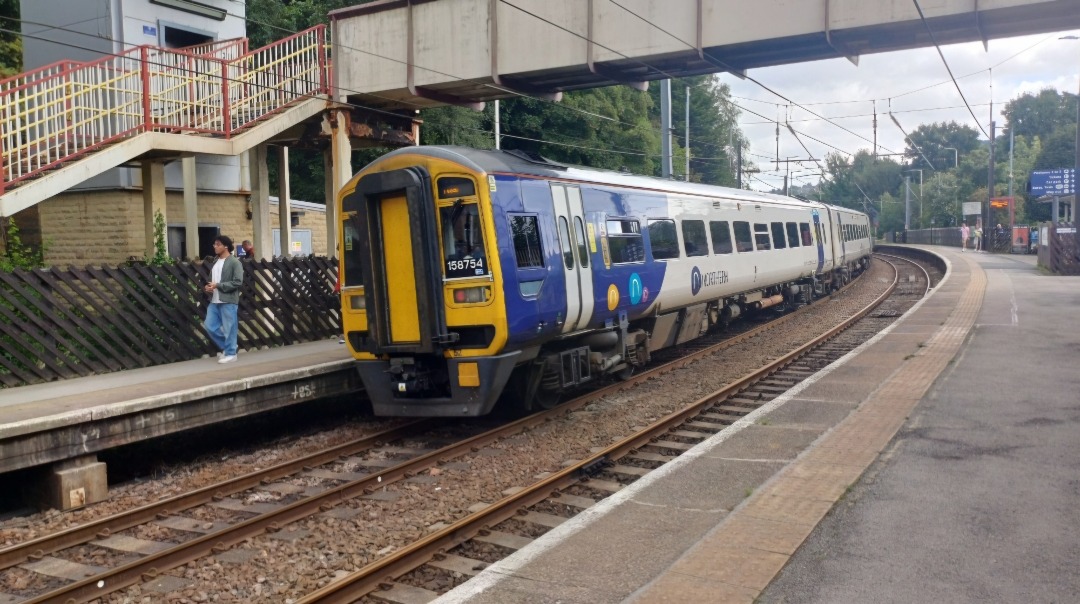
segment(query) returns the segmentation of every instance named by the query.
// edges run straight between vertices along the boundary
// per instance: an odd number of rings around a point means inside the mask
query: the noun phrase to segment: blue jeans
[[[224,303],[212,303],[208,305],[204,327],[214,344],[223,351],[225,356],[235,356],[237,352],[238,319],[237,321],[238,304]]]

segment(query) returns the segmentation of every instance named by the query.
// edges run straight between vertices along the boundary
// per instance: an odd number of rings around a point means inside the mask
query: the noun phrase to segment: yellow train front
[[[345,186],[338,196],[342,223],[340,247],[343,332],[377,416],[474,416],[488,413],[506,384],[521,351],[502,352],[507,339],[506,315],[489,192],[495,183],[489,183],[483,171],[460,156],[435,149],[415,148],[398,151],[371,163]]]

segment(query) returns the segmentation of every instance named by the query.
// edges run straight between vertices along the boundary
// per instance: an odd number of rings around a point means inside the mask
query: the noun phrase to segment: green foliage
[[[0,32],[0,78],[5,78],[22,73],[22,38],[14,33]],[[0,0],[0,27],[17,32],[21,29],[19,22],[12,20],[20,18],[20,9],[19,0]]]
[[[16,269],[30,270],[44,267],[44,256],[47,246],[43,244],[38,250],[22,243],[18,226],[12,218],[7,218],[3,250],[0,256],[0,271],[11,272]]]
[[[1077,112],[1077,95],[1066,92],[1063,93],[1053,89],[1044,89],[1036,95],[1028,93],[1006,103],[1003,113],[1008,121],[1008,127],[1015,129],[1016,136],[1037,137],[1046,140],[1057,132],[1060,126],[1075,123]]]
[[[980,146],[979,133],[975,128],[952,121],[920,125],[909,133],[909,139],[905,148],[906,167],[926,170],[935,169],[942,170],[955,167],[959,157],[964,156]],[[918,150],[913,146],[911,140],[918,144]]]
[[[154,217],[154,254],[145,258],[146,263],[150,266],[160,266],[172,264],[173,260],[169,256],[166,243],[166,226],[164,217],[160,211],[155,210]]]

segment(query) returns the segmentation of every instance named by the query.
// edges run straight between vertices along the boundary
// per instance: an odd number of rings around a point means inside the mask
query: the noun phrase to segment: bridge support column
[[[144,226],[145,238],[145,254],[147,258],[155,256],[155,232],[154,228],[155,212],[160,212],[167,225],[168,221],[166,201],[164,170],[164,165],[162,161],[143,160],[141,164],[141,169],[143,196]],[[168,238],[166,233],[165,243],[167,252]]]
[[[106,464],[98,461],[95,454],[54,463],[48,477],[43,505],[61,510],[69,510],[104,500],[108,494]]]
[[[352,176],[351,157],[351,148],[348,113],[342,110],[334,110],[331,116],[331,144],[329,149],[324,152],[324,160],[326,168],[326,199],[327,257],[338,257],[337,245],[338,241],[339,217],[337,212],[336,201],[337,194]]]
[[[184,157],[182,161],[183,194],[185,223],[185,249],[183,255],[190,259],[199,258],[198,206],[197,195],[196,164],[194,157]]]
[[[253,234],[252,240],[256,251],[257,259],[264,259],[272,257],[272,248],[269,206],[269,182],[267,164],[268,149],[266,144],[260,144],[253,148],[250,155],[251,185],[251,214]]]
[[[278,189],[279,193],[278,198],[279,243],[282,256],[287,257],[291,255],[291,217],[290,190],[289,155],[289,148],[282,144],[278,149]]]

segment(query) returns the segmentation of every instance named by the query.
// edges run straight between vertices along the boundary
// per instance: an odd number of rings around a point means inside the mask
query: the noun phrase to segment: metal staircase
[[[0,81],[0,216],[9,216],[70,188],[99,173],[155,151],[236,155],[268,139],[274,135],[325,110],[330,88],[329,54],[325,26],[319,25],[249,53],[246,39],[228,40],[182,49],[141,46],[90,62],[61,61]]]

